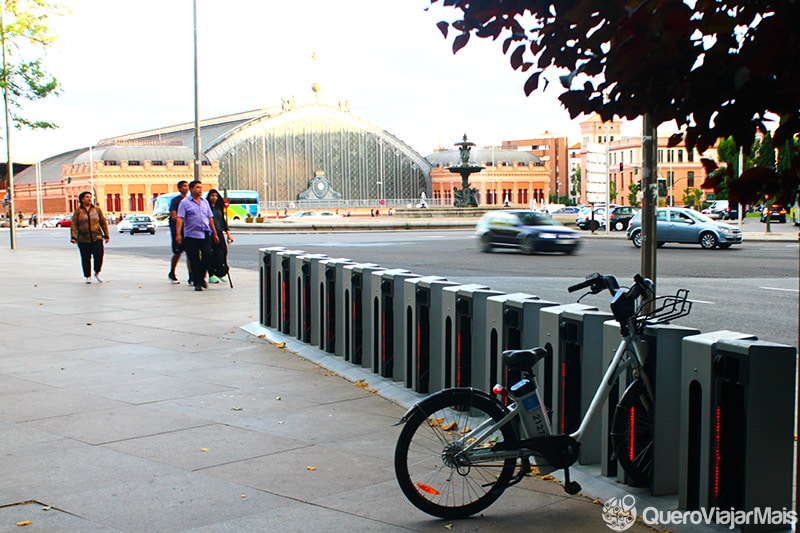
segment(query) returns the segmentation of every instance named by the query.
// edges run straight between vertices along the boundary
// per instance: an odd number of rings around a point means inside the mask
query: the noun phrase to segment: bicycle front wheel
[[[638,486],[649,486],[653,476],[653,448],[654,434],[653,425],[654,419],[653,404],[642,379],[636,379],[626,390],[616,408],[612,422],[612,439],[619,463],[627,474],[631,477],[631,484]]]
[[[411,503],[424,512],[445,519],[463,518],[480,512],[497,500],[510,483],[516,464],[516,459],[473,462],[468,454],[462,454],[465,434],[488,419],[499,421],[504,417],[503,409],[489,397],[467,389],[456,389],[443,392],[423,402],[408,419],[399,437],[395,452],[395,471],[400,488]],[[517,440],[511,426],[506,424],[491,435],[474,449],[478,452],[494,447],[499,442]]]

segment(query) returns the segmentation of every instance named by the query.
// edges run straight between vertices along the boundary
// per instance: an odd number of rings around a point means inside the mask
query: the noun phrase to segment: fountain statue
[[[465,133],[462,141],[454,144],[459,147],[461,164],[457,166],[452,166],[447,169],[451,172],[460,174],[462,179],[462,185],[461,190],[454,186],[454,195],[455,199],[454,204],[455,207],[477,207],[477,188],[470,187],[469,178],[470,174],[480,172],[484,167],[477,165],[470,165],[469,161],[471,148],[475,144],[467,140],[467,136]]]

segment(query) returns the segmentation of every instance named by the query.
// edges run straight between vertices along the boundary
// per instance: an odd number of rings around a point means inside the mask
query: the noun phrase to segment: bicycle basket
[[[663,296],[654,298],[645,302],[641,305],[637,314],[637,318],[641,323],[654,324],[659,324],[668,322],[688,315],[691,311],[692,303],[687,297],[689,292],[687,289],[679,289],[675,295]]]

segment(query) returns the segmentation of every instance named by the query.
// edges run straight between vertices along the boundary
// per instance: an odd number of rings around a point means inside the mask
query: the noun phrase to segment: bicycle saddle
[[[514,350],[507,350],[503,352],[503,362],[506,367],[514,367],[526,369],[530,369],[539,361],[549,355],[549,353],[544,347],[537,347],[532,349]]]

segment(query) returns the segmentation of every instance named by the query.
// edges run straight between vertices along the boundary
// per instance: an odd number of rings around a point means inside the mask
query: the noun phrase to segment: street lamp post
[[[194,39],[193,43],[194,47],[194,112],[194,154],[195,158],[194,177],[195,181],[201,181],[201,155],[200,148],[201,144],[199,120],[198,76],[197,18],[197,0],[193,0],[193,25]]]

